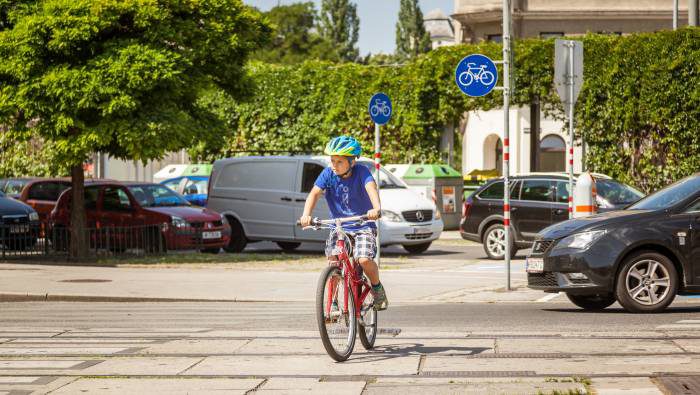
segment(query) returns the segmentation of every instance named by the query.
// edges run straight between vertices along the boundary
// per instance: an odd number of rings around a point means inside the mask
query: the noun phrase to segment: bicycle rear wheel
[[[318,283],[316,299],[316,313],[319,330],[324,347],[331,358],[339,362],[347,360],[353,351],[356,336],[357,324],[354,296],[349,286],[347,290],[347,311],[343,311],[346,290],[341,270],[336,266],[328,266],[322,273]]]
[[[371,291],[364,300],[362,305],[362,309],[360,313],[362,320],[358,320],[358,332],[361,343],[366,350],[370,350],[373,349],[378,331],[378,312],[373,307],[373,297]]]

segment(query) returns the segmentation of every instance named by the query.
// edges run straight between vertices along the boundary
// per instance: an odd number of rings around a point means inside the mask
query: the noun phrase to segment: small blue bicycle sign
[[[386,94],[382,93],[376,93],[371,97],[369,104],[369,113],[373,121],[377,124],[381,125],[386,124],[389,120],[391,116],[392,112],[392,104],[390,98]]]
[[[497,69],[493,61],[484,55],[478,54],[472,54],[462,59],[458,65],[455,72],[455,80],[460,90],[468,96],[477,97],[483,96],[489,93],[495,86],[498,79]]]

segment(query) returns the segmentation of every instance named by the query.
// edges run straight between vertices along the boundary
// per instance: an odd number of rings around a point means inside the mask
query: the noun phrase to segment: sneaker
[[[329,316],[325,316],[325,323],[327,324],[336,323],[338,322],[341,315],[342,315],[336,300],[333,300]]]
[[[372,293],[374,300],[374,309],[378,311],[385,310],[388,308],[388,301],[383,285],[380,285],[379,289],[375,291],[372,287]]]

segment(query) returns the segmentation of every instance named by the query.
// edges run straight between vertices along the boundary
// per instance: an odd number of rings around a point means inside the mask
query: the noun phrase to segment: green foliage
[[[313,59],[339,61],[338,56],[329,41],[321,37],[315,30],[317,16],[316,11],[312,2],[288,4],[274,7],[264,14],[272,24],[274,31],[272,40],[266,45],[251,56],[252,59],[268,63],[291,64],[301,63],[306,60]]]
[[[340,60],[354,62],[358,57],[359,52],[356,45],[359,37],[359,19],[357,15],[357,6],[349,0],[322,0],[319,30],[322,37],[331,43],[333,51]]]
[[[349,64],[337,65],[313,60],[293,68],[255,63],[249,68],[257,88],[255,96],[250,101],[235,103],[218,94],[208,97],[209,105],[226,121],[230,131],[223,146],[201,145],[196,153],[214,159],[231,150],[282,150],[320,152],[328,138],[343,133],[349,133],[360,139],[367,150],[372,148],[374,128],[367,112],[368,100],[374,92],[383,91],[392,98],[394,109],[391,121],[382,128],[384,162],[399,162],[424,159],[430,161],[439,159],[438,147],[443,125],[460,119],[466,111],[495,109],[502,105],[502,95],[495,93],[479,98],[468,98],[460,92],[454,82],[454,66],[468,53],[482,53],[494,59],[501,58],[501,45],[490,43],[441,48],[421,56],[401,67],[383,67]],[[700,67],[700,29],[687,28],[678,31],[626,36],[589,35],[583,38],[585,54],[585,80],[576,110],[577,138],[584,135],[589,147],[587,161],[589,169],[610,175],[649,191],[700,170]],[[533,96],[539,96],[547,113],[563,119],[562,106],[553,88],[553,40],[519,40],[515,45],[515,80],[514,105],[528,105]]]
[[[7,137],[19,142],[38,137],[51,144],[56,161],[79,166],[92,152],[104,152],[116,157],[140,160],[159,158],[167,152],[191,146],[200,139],[212,139],[224,130],[221,121],[200,100],[209,90],[219,89],[237,97],[248,92],[243,69],[248,55],[268,39],[269,28],[258,13],[238,0],[55,0],[15,2],[0,1],[0,10],[5,28],[0,33],[0,123],[8,128]]]
[[[413,58],[422,53],[428,52],[431,48],[430,34],[425,30],[422,12],[418,4],[418,0],[401,0],[398,20],[396,26],[396,54],[404,58]]]

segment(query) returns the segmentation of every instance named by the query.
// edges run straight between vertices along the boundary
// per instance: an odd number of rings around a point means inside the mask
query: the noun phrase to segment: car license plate
[[[11,226],[10,229],[10,233],[16,234],[21,233],[26,233],[30,230],[29,229],[28,225],[18,225],[14,226]]]
[[[221,232],[219,231],[215,231],[213,232],[203,232],[203,236],[202,234],[203,239],[214,239],[221,238]]]
[[[426,234],[431,233],[430,229],[428,228],[422,228],[417,227],[413,228],[413,234]]]
[[[531,273],[539,273],[543,272],[543,270],[544,262],[542,258],[526,258],[526,272]]]

